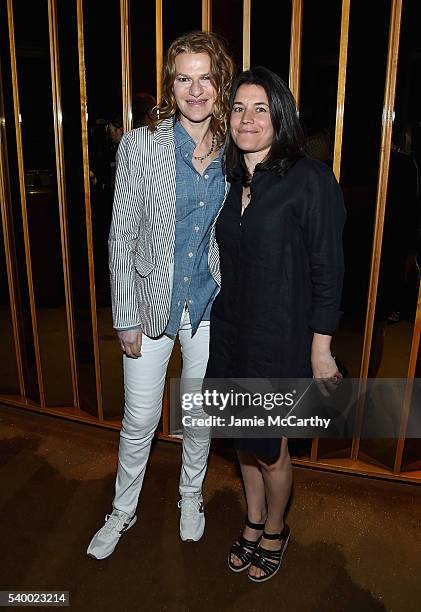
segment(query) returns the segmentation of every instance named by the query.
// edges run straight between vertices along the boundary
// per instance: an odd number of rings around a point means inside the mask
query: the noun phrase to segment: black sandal
[[[228,558],[228,567],[234,572],[240,572],[246,569],[251,565],[251,561],[255,553],[256,548],[261,538],[261,536],[254,542],[243,537],[242,532],[237,541],[232,546]],[[246,518],[245,524],[251,528],[257,530],[263,530],[265,525],[253,523]],[[233,554],[241,561],[241,565],[236,565],[232,563],[231,558]]]
[[[280,549],[276,551],[269,550],[259,545],[255,549],[254,555],[250,564],[264,571],[262,576],[259,577],[251,576],[248,571],[248,578],[255,582],[261,582],[266,581],[273,577],[278,571],[281,565],[283,555],[287,546],[292,532],[286,523],[281,533],[275,534],[269,534],[264,532],[262,537],[271,540],[279,539],[282,543]]]

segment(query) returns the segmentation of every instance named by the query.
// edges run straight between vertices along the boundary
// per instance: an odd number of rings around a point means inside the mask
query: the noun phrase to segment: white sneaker
[[[112,513],[105,516],[105,524],[97,532],[93,537],[87,549],[87,555],[98,560],[104,559],[112,554],[122,534],[133,526],[137,519],[136,515],[130,518],[129,514],[119,510],[113,509]]]
[[[178,507],[181,509],[180,524],[180,536],[183,541],[198,541],[202,537],[205,526],[205,517],[204,512],[203,499],[201,494],[196,494],[194,495],[183,495],[178,503]]]

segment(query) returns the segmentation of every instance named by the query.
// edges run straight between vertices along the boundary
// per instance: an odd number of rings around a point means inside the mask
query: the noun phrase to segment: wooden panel
[[[243,70],[248,70],[250,67],[250,39],[251,17],[251,0],[243,0]]]
[[[8,23],[13,96],[16,140],[18,164],[19,183],[22,217],[23,232],[25,251],[25,258],[32,328],[39,395],[41,407],[45,407],[45,395],[42,371],[41,359],[35,301],[30,248],[26,193],[22,141],[22,135],[20,105],[15,44],[14,21],[12,0],[7,0]]]
[[[23,371],[23,358],[20,333],[19,332],[19,314],[18,310],[19,298],[19,293],[16,276],[16,262],[13,238],[13,232],[10,230],[12,217],[11,210],[11,199],[7,153],[6,130],[6,124],[4,108],[3,91],[3,84],[0,64],[0,205],[5,253],[6,268],[13,333],[13,337],[20,394],[24,397],[26,394],[26,389]]]
[[[336,115],[335,134],[333,171],[339,183],[340,177],[341,158],[342,148],[343,124],[345,100],[346,75],[348,44],[349,24],[350,0],[342,0],[342,7],[341,34],[340,46],[339,65]]]
[[[393,0],[392,5],[389,38],[388,60],[385,87],[384,102],[382,120],[382,131],[379,176],[376,203],[376,217],[368,299],[368,309],[365,328],[362,363],[360,373],[361,378],[366,378],[368,371],[377,289],[381,252],[389,167],[394,111],[396,81],[402,4],[402,0]]]
[[[131,68],[131,61],[130,22],[130,0],[120,0],[121,37],[121,55],[122,77],[122,91],[123,113],[123,125],[124,133],[132,129],[132,91]]]
[[[407,429],[411,406],[412,394],[412,382],[415,376],[417,363],[418,354],[420,346],[421,324],[421,283],[419,289],[415,323],[411,346],[411,350],[407,377],[408,379],[405,391],[402,414],[394,467],[394,473],[398,474],[400,472],[405,442],[405,437]]]
[[[64,157],[60,73],[58,50],[57,21],[57,13],[56,0],[48,0],[49,37],[53,111],[54,119],[55,152],[60,224],[61,246],[65,295],[66,314],[69,351],[70,370],[72,385],[74,407],[79,407],[78,378],[77,374],[75,340],[74,321],[72,303],[72,292],[69,255],[66,191]]]
[[[211,31],[212,27],[212,0],[202,0],[202,31]]]
[[[85,210],[88,256],[89,280],[91,315],[91,319],[93,334],[93,340],[95,371],[96,390],[98,406],[98,418],[103,421],[103,409],[101,375],[99,347],[98,326],[96,302],[95,277],[94,266],[92,224],[92,217],[90,193],[90,183],[89,174],[90,170],[89,157],[88,128],[87,120],[88,118],[86,84],[86,73],[84,39],[83,10],[83,0],[77,0],[78,55],[79,69],[81,122],[84,188]]]
[[[156,71],[157,69],[156,78],[156,95],[157,103],[159,103],[161,98],[161,81],[162,77],[163,57],[163,38],[162,15],[162,0],[156,0]]]
[[[295,98],[297,108],[299,108],[300,96],[300,83],[301,61],[302,29],[302,13],[303,7],[302,0],[292,0],[291,42],[290,55],[289,86]]]
[[[387,64],[382,122],[379,174],[376,201],[376,214],[368,296],[368,304],[366,316],[360,375],[360,398],[357,409],[356,427],[351,454],[352,459],[357,459],[358,455],[363,415],[363,405],[370,357],[379,274],[387,190],[391,143],[394,113],[394,107],[400,32],[402,5],[402,0],[392,0],[390,21]]]

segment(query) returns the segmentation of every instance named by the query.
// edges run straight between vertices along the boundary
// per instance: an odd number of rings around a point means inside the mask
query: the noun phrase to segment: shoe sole
[[[291,535],[291,530],[290,530],[287,538],[286,539],[285,544],[283,547],[280,558],[278,566],[275,571],[271,574],[263,578],[257,578],[253,577],[248,574],[248,578],[252,581],[256,583],[260,583],[269,580],[275,576],[279,570],[281,566],[283,557],[284,554],[288,545]]]
[[[97,560],[103,560],[111,556],[115,549],[115,547],[109,554],[102,557],[98,557],[94,555],[91,553],[87,553],[87,557]],[[116,544],[117,545],[123,535],[132,527],[133,527],[137,520],[137,516],[134,516],[126,530],[123,533],[119,539]]]
[[[189,538],[184,539],[180,533],[180,538],[182,541],[183,542],[187,543],[191,543],[199,541],[203,536],[204,531],[204,529],[202,533],[197,539]]]
[[[239,573],[244,571],[250,567],[251,563],[251,561],[246,565],[239,567],[232,566],[228,557],[228,566],[231,571],[235,573]]]

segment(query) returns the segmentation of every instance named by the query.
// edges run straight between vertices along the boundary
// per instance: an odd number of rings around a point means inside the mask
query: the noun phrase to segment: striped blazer
[[[137,128],[123,135],[117,153],[117,165],[112,219],[108,244],[113,320],[113,328],[120,329],[140,325],[147,336],[156,337],[163,333],[169,319],[171,300],[175,238],[176,202],[176,162],[173,129],[173,118],[163,121],[153,134],[145,127]],[[211,229],[208,259],[210,272],[220,286],[219,254],[215,236],[215,221],[222,207],[223,201]],[[226,180],[225,201],[229,186]]]

